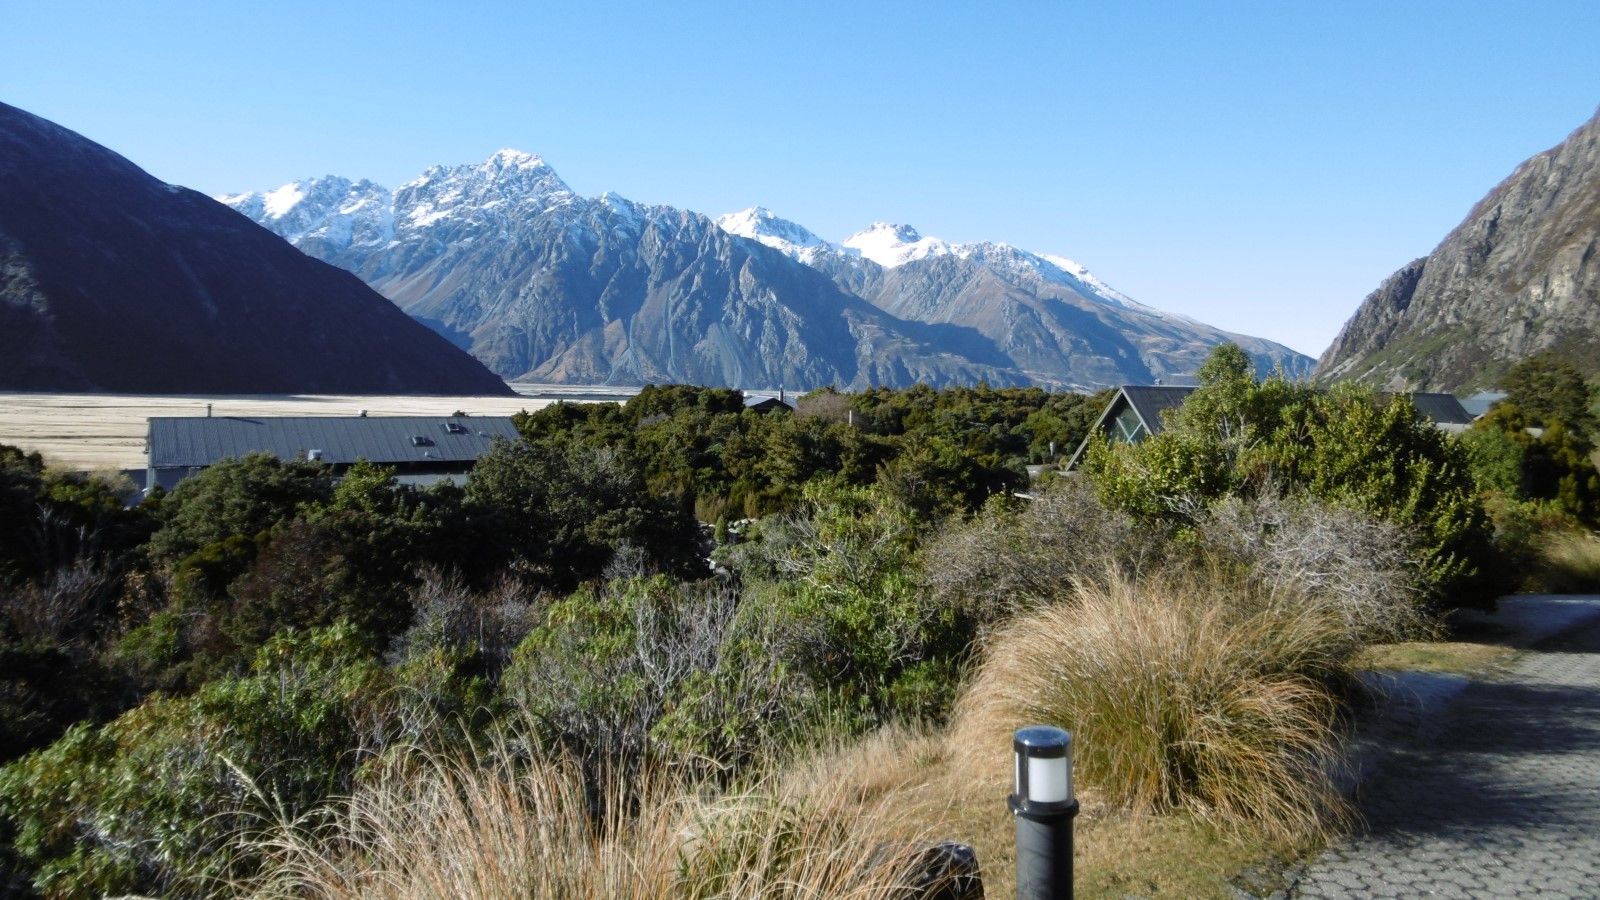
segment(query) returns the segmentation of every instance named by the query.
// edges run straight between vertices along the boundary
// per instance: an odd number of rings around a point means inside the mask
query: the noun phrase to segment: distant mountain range
[[[477,361],[409,318],[350,274],[299,253],[278,238],[201,194],[157,180],[113,152],[69,130],[8,105],[0,104],[0,389],[169,393],[388,393],[485,395],[510,393],[506,385]]]
[[[1515,362],[1539,350],[1554,349],[1591,375],[1600,374],[1600,116],[1599,112],[1559,145],[1522,163],[1511,176],[1494,188],[1428,256],[1412,261],[1388,278],[1363,303],[1319,361],[1317,376],[1321,380],[1354,379],[1386,387],[1460,391],[1492,385]]]
[[[949,244],[902,226],[879,224],[835,245],[760,208],[712,219],[696,212],[639,204],[609,193],[593,198],[579,197],[540,157],[504,149],[478,165],[435,166],[393,192],[369,182],[330,176],[218,199],[318,258],[351,271],[412,315],[512,380],[615,384],[690,382],[752,388],[974,383],[1089,388],[1118,383],[1184,379],[1221,341],[1236,341],[1254,356],[1263,372],[1278,366],[1295,375],[1308,375],[1312,360],[1276,343],[1224,331],[1133,302],[1070,261],[993,243]]]

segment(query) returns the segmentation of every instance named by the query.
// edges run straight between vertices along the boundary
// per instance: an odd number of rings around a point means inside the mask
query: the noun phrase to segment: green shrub
[[[681,507],[648,494],[639,464],[625,450],[552,442],[535,443],[498,441],[477,464],[467,490],[468,507],[486,518],[484,536],[497,542],[515,567],[551,587],[568,591],[583,580],[600,576],[618,549],[627,544],[642,551],[653,570],[685,575],[702,571],[699,531],[691,516]]]
[[[1271,491],[1302,492],[1319,501],[1366,512],[1394,523],[1412,536],[1417,566],[1434,601],[1448,606],[1487,602],[1494,594],[1480,571],[1492,552],[1491,534],[1464,449],[1419,415],[1404,395],[1383,399],[1359,388],[1343,385],[1324,392],[1274,376],[1257,384],[1241,351],[1224,344],[1201,369],[1202,385],[1177,409],[1170,412],[1163,432],[1137,445],[1111,445],[1101,439],[1090,446],[1085,469],[1105,501],[1142,519],[1193,527],[1212,503],[1225,496],[1255,496]]]
[[[219,544],[231,538],[251,538],[294,516],[303,505],[325,502],[333,489],[327,468],[317,463],[283,462],[265,453],[222,461],[181,482],[162,502],[163,524],[149,541],[149,552],[156,561],[174,564],[207,546]]]
[[[349,789],[361,748],[389,738],[392,728],[384,675],[351,627],[339,626],[316,633],[279,635],[262,648],[249,675],[215,681],[190,699],[156,697],[101,728],[77,726],[49,747],[0,769],[0,815],[16,828],[15,850],[31,869],[35,888],[51,897],[88,897],[135,892],[160,892],[174,897],[208,894],[212,879],[247,872],[255,862],[231,850],[239,830],[302,813],[329,795]]]
[[[504,693],[542,729],[544,739],[564,748],[591,766],[656,757],[679,762],[694,757],[718,763],[740,763],[759,750],[782,742],[809,712],[805,683],[791,679],[782,660],[771,651],[760,612],[747,606],[734,585],[716,582],[680,584],[659,577],[618,579],[587,587],[545,609],[540,623],[519,646],[502,682]]]
[[[917,519],[912,510],[879,488],[851,488],[817,481],[806,488],[807,512],[764,524],[758,540],[740,546],[735,565],[754,576],[773,579],[762,593],[780,621],[776,653],[791,661],[796,673],[810,679],[818,692],[834,697],[839,709],[853,714],[861,726],[899,719],[940,718],[953,699],[956,679],[975,632],[975,623],[964,611],[939,603],[916,583]]]

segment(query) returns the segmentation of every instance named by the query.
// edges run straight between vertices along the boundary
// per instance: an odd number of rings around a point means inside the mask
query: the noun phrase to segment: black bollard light
[[[1079,809],[1072,787],[1071,733],[1053,726],[1030,726],[1018,730],[1014,737],[1015,765],[1015,791],[1008,801],[1016,822],[1016,897],[1020,900],[1070,900],[1073,895],[1073,820]]]

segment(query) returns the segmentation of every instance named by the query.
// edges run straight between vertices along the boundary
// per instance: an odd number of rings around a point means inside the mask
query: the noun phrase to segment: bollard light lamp
[[[1015,797],[1019,806],[1032,812],[1049,812],[1067,809],[1074,801],[1072,777],[1071,732],[1052,726],[1031,726],[1017,730],[1014,736],[1015,768]]]
[[[1014,733],[1015,791],[1007,801],[1016,823],[1017,900],[1070,900],[1073,896],[1073,820],[1080,809],[1074,795],[1072,772],[1072,734],[1058,727],[1038,725],[1020,729]]]

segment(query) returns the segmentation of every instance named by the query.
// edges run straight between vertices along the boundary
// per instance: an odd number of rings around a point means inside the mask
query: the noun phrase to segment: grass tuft
[[[1600,593],[1600,538],[1586,532],[1567,531],[1553,534],[1541,542],[1538,551],[1538,583],[1543,591],[1551,593]]]
[[[956,746],[991,753],[1016,727],[1033,722],[1058,724],[1074,731],[1077,779],[1101,802],[1136,815],[1183,811],[1230,833],[1248,830],[1279,846],[1294,847],[1320,840],[1343,821],[1349,812],[1330,775],[1337,747],[1333,727],[1337,704],[1329,685],[1344,674],[1349,651],[1348,622],[1335,608],[1286,595],[1260,595],[1246,585],[1175,576],[1147,577],[1138,583],[1114,573],[1102,582],[1080,582],[1073,599],[1019,617],[990,641],[988,657],[958,705],[954,727]]]
[[[726,790],[664,774],[622,775],[587,784],[576,762],[529,756],[507,742],[483,750],[456,756],[413,750],[395,754],[354,793],[310,818],[255,837],[254,849],[268,859],[262,875],[248,884],[229,885],[229,893],[258,898],[656,898],[882,898],[903,896],[915,853],[930,837],[886,802],[807,778],[762,781],[744,790]]]

